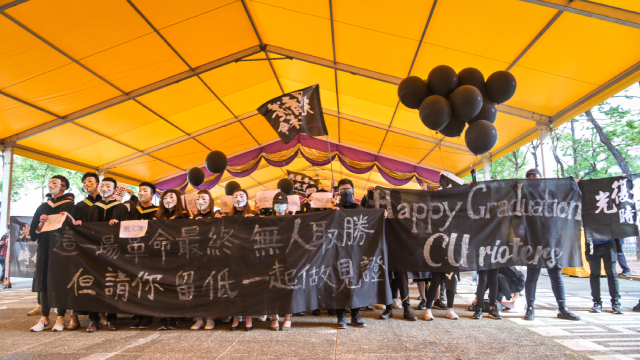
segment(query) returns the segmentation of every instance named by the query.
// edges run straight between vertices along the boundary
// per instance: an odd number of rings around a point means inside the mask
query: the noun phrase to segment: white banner
[[[49,231],[59,229],[62,225],[67,216],[66,212],[63,214],[49,215],[47,220],[43,226],[41,232]]]
[[[114,191],[114,198],[118,200],[118,201],[122,201],[126,193],[126,190],[129,189],[129,186],[123,183],[119,182],[118,182]]]
[[[256,198],[256,206],[260,208],[261,209],[268,208],[272,208],[273,206],[273,200],[274,196],[281,190],[267,190],[265,191],[261,191],[257,193]]]
[[[329,192],[316,192],[311,195],[310,200],[311,208],[332,208],[333,206],[331,202],[331,199],[333,199],[333,194]]]
[[[293,211],[297,212],[300,211],[300,199],[298,195],[289,195],[288,198],[288,202],[287,211]]]
[[[145,236],[148,226],[148,220],[135,220],[131,221],[122,221],[120,224],[120,229],[119,238],[139,238]]]

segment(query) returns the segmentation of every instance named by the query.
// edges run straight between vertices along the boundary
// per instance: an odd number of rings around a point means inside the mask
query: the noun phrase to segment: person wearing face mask
[[[214,203],[211,195],[208,190],[201,190],[197,193],[195,202],[196,204],[197,212],[192,216],[197,220],[201,219],[205,219],[214,217],[213,207]],[[205,322],[205,317],[197,317],[196,322],[191,328],[193,330],[199,330],[204,326],[204,330],[210,330],[214,329],[215,325],[215,319],[212,317],[207,317]]]
[[[314,183],[310,183],[305,190],[305,199],[302,200],[300,204],[300,212],[303,213],[310,213],[312,210],[310,202],[310,197],[315,193],[318,191],[317,187]]]
[[[283,192],[279,192],[275,194],[273,201],[273,212],[272,216],[284,216],[289,215],[287,211],[288,199],[287,195]],[[271,315],[271,329],[277,331],[281,329],[283,331],[287,331],[291,330],[291,318],[292,314],[286,314],[283,323],[282,328],[279,327],[278,320],[278,315]]]
[[[98,201],[102,198],[99,192],[98,183],[99,185],[99,179],[98,175],[94,172],[88,172],[83,175],[82,179],[83,189],[87,192],[87,196],[81,201],[76,204],[74,208],[74,212],[72,214],[73,218],[81,224],[83,221],[87,221],[89,211],[92,206]]]
[[[71,214],[74,209],[74,197],[72,193],[64,194],[69,187],[69,182],[67,178],[60,175],[56,175],[49,180],[48,187],[51,196],[49,200],[40,205],[34,214],[30,229],[30,236],[32,241],[37,241],[38,245],[36,257],[36,269],[32,285],[32,291],[40,293],[40,299],[42,310],[42,316],[36,324],[30,330],[33,332],[39,332],[44,330],[49,324],[50,306],[47,293],[47,282],[49,263],[49,232],[41,232],[41,231],[49,216],[59,214],[67,213]],[[58,308],[57,313],[58,317],[52,331],[56,332],[64,329],[66,309]],[[55,266],[59,264],[51,264]]]

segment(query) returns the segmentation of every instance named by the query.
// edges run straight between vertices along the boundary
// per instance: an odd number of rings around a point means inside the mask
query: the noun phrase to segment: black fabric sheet
[[[31,240],[29,232],[32,217],[16,216],[10,216],[10,227],[9,244],[10,248],[9,271],[9,277],[33,278],[36,270],[36,257],[38,246],[37,242]]]
[[[418,271],[441,272],[483,270],[515,265],[529,265],[541,267],[554,267],[581,266],[580,234],[581,220],[581,200],[579,190],[573,179],[525,179],[481,182],[475,185],[466,185],[435,191],[390,189],[376,186],[373,201],[369,201],[368,206],[387,210],[389,215],[386,221],[386,236],[389,252],[389,268],[394,271]]]
[[[81,226],[65,225],[51,234],[48,289],[54,307],[109,313],[125,313],[149,316],[211,316],[216,317],[295,313],[315,309],[355,308],[372,304],[392,302],[388,287],[383,210],[334,210],[294,216],[272,217],[224,217],[220,219],[151,220],[146,235],[138,239],[119,238],[119,226],[110,226],[106,223],[86,223]]]

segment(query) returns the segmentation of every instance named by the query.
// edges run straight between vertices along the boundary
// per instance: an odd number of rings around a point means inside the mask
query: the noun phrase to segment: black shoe
[[[130,327],[130,328],[134,329],[139,328],[141,324],[143,319],[140,317],[136,317],[136,319],[135,319]]]
[[[419,305],[417,307],[418,310],[425,310],[426,308],[426,301],[425,299],[421,299]]]
[[[594,303],[594,304],[590,311],[593,313],[601,313],[602,309],[602,303]]]
[[[502,317],[499,312],[497,308],[497,307],[494,306],[488,313],[487,315],[488,317],[493,319],[500,320],[502,319]]]
[[[315,309],[317,310],[313,310],[312,315],[315,316],[321,316],[321,310],[319,309]]]
[[[347,327],[346,321],[346,317],[342,317],[344,318],[339,318],[337,324],[338,329],[346,329]]]
[[[366,324],[361,320],[359,316],[356,316],[351,318],[351,325],[355,327],[361,328],[362,327],[366,327]]]
[[[640,312],[640,302],[631,309],[635,312]]]
[[[406,308],[404,308],[404,312],[403,316],[404,318],[405,319],[409,321],[417,321],[418,319],[418,318],[414,316],[408,307]]]
[[[567,309],[560,309],[557,315],[557,317],[561,319],[577,321],[581,320],[580,316],[577,315],[573,313]]]
[[[441,310],[446,310],[447,308],[446,304],[443,301],[439,299],[435,301],[433,305],[433,308]]]
[[[483,314],[483,311],[481,307],[477,307],[476,306],[475,311],[472,317],[474,319],[481,319]]]
[[[299,312],[297,313],[293,314],[296,316],[306,316],[305,312]]]
[[[337,313],[336,313],[335,309],[329,309],[327,310],[328,314],[328,315],[332,316],[336,316]]]
[[[620,304],[614,304],[616,305],[612,305],[612,313],[615,314],[623,314],[623,312],[622,308]]]
[[[238,331],[239,327],[239,322],[238,325],[234,327],[235,326],[232,326],[230,327],[230,331]]]
[[[175,330],[178,329],[178,323],[176,318],[169,318],[167,327],[171,330]]]
[[[169,330],[168,323],[168,319],[166,318],[161,318],[160,323],[160,328],[159,326],[158,331],[164,331]]]
[[[373,311],[376,309],[371,306],[364,306],[366,307],[361,307],[360,310],[363,311]]]
[[[246,327],[245,325],[245,331],[248,332],[253,330],[253,326],[249,327]]]
[[[393,317],[393,313],[392,308],[388,307],[389,308],[386,308],[384,312],[379,316],[379,319],[384,320],[388,319],[391,317]]]
[[[150,327],[153,323],[153,318],[151,317],[145,317],[141,320],[141,324],[139,326],[140,329],[145,329]]]
[[[524,320],[530,321],[535,320],[535,311],[533,306],[528,306],[525,313]]]

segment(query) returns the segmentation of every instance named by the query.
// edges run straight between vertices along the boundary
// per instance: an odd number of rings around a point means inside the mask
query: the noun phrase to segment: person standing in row
[[[197,210],[193,217],[194,219],[198,220],[202,219],[206,219],[214,217],[214,202],[212,198],[211,193],[207,190],[200,190],[196,195],[195,205]],[[214,329],[215,325],[215,319],[212,317],[207,317],[205,322],[205,317],[197,317],[196,322],[191,328],[193,330],[199,330],[204,326],[204,330],[210,330]]]

